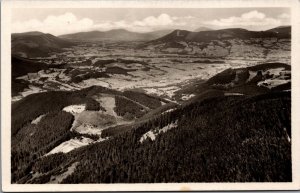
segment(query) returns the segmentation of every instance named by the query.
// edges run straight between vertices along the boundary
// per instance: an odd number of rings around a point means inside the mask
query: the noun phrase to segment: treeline
[[[289,140],[291,125],[291,101],[290,92],[284,93],[273,93],[252,97],[234,96],[210,98],[184,106],[172,112],[164,114],[160,117],[149,121],[137,128],[130,129],[105,142],[98,143],[81,148],[64,155],[54,155],[49,161],[55,157],[54,166],[66,164],[65,160],[79,163],[74,172],[65,179],[62,183],[137,183],[170,182],[288,182],[292,181],[291,158],[291,145]],[[139,140],[143,134],[151,129],[164,126],[177,120],[178,127],[172,129],[166,133],[158,136],[155,141],[146,140],[142,145]],[[50,171],[46,168],[42,169],[45,165],[37,162],[40,168],[36,168],[36,171]],[[47,162],[43,159],[42,163]]]
[[[114,109],[118,116],[121,116],[129,120],[142,117],[142,116],[147,112],[145,108],[138,104],[122,96],[115,96],[115,102],[116,106],[115,109]]]
[[[158,98],[147,95],[143,93],[128,91],[124,91],[123,95],[143,105],[150,108],[151,109],[155,109],[160,107],[161,106],[161,102]]]

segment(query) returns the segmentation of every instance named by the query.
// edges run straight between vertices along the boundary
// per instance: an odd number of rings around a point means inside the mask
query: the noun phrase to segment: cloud
[[[267,17],[264,13],[259,12],[255,10],[249,12],[245,13],[238,17],[234,16],[226,18],[218,19],[205,22],[204,23],[204,24],[221,28],[224,27],[239,27],[250,28],[254,30],[263,30],[272,27],[274,27],[279,26],[287,23],[282,20],[283,18],[288,16],[283,13],[280,17],[276,18]]]
[[[135,21],[134,20],[133,25],[138,26],[152,26],[150,27],[157,26],[165,26],[174,24],[174,19],[176,18],[173,18],[167,14],[162,14],[156,17],[152,16],[150,16],[145,18],[141,21]]]
[[[93,29],[98,30],[102,30],[104,31],[112,29],[119,29],[121,28],[126,29],[132,31],[142,32],[146,32],[154,30],[168,28],[172,28],[176,26],[180,26],[185,25],[185,24],[186,23],[177,21],[179,17],[173,17],[167,14],[163,13],[155,17],[156,16],[149,16],[141,20],[129,21],[124,20],[118,21],[113,21],[115,22],[109,21],[99,22],[93,26]]]
[[[187,24],[182,21],[177,21],[180,19],[185,19],[185,17],[173,17],[167,14],[163,13],[157,16],[149,16],[141,20],[129,21],[124,20],[114,21],[103,21],[96,23],[90,18],[85,18],[79,19],[72,13],[69,12],[62,15],[56,16],[51,15],[42,21],[37,20],[35,19],[22,22],[14,22],[12,25],[12,31],[15,33],[30,31],[40,31],[46,33],[50,33],[54,35],[59,35],[63,34],[79,32],[83,31],[100,30],[107,31],[105,30],[117,29],[121,28],[133,31],[138,31],[142,32],[145,31],[149,31],[157,29],[170,28]]]
[[[77,32],[82,30],[83,29],[88,29],[92,28],[94,25],[94,21],[88,18],[79,19],[72,13],[65,13],[65,14],[57,16],[50,15],[45,20],[41,21],[34,19],[22,22],[14,22],[12,25],[12,31],[15,33],[29,31],[40,31],[46,33],[50,33],[55,35],[59,35],[65,33]]]
[[[259,19],[261,20],[265,18],[265,14],[259,12],[255,10],[247,13],[242,14],[241,17],[243,19],[249,20],[250,19]]]
[[[196,18],[196,17],[189,15],[184,17],[186,19],[192,19]]]
[[[278,18],[283,19],[290,19],[290,15],[286,13],[281,13],[283,14],[278,15]]]

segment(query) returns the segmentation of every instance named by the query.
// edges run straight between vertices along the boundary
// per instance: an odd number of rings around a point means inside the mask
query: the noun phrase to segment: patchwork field
[[[47,63],[50,61],[54,64],[59,65],[59,68],[52,68],[21,76],[16,79],[25,81],[29,86],[14,96],[12,100],[16,101],[30,94],[54,90],[65,90],[67,91],[78,90],[96,85],[105,87],[121,91],[128,90],[139,90],[148,94],[162,97],[166,99],[174,101],[177,90],[178,91],[195,80],[206,80],[228,68],[240,68],[252,66],[261,63],[267,62],[272,60],[263,56],[244,56],[232,55],[225,57],[204,58],[196,55],[172,54],[153,52],[146,50],[133,50],[129,48],[135,45],[124,45],[121,44],[117,46],[113,43],[105,45],[105,48],[101,48],[101,45],[93,44],[93,46],[86,44],[65,49],[65,51],[54,55],[48,58],[35,58],[36,61]],[[281,52],[282,56],[281,61],[289,61],[289,52],[287,49],[286,53]],[[264,84],[276,84],[276,81],[269,81]],[[232,53],[237,53],[238,48]],[[184,101],[187,96],[182,96]]]

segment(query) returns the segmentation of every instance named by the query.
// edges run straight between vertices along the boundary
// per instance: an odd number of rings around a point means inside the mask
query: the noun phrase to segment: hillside
[[[55,52],[59,51],[63,48],[73,46],[74,44],[68,41],[59,38],[50,34],[47,34],[39,32],[28,32],[24,33],[16,33],[11,35],[11,41],[12,45],[11,47],[13,56],[14,55],[16,55],[29,58],[36,57],[43,57],[48,56],[52,53],[50,52]]]
[[[217,74],[203,83],[193,85],[188,89],[183,89],[182,93],[196,95],[191,99],[177,104],[135,91],[117,91],[112,89],[96,86],[74,91],[57,91],[32,94],[12,104],[12,181],[19,183],[141,183],[164,182],[291,182],[291,98],[290,85],[270,87],[275,82],[290,84],[290,65],[279,63],[264,63],[252,67],[233,69],[228,69]],[[73,172],[67,173],[71,168]]]
[[[272,59],[281,55],[287,58],[290,53],[291,45],[290,41],[291,37],[290,27],[286,27],[282,28],[277,28],[265,31],[251,31],[240,28],[234,28],[218,30],[194,32],[183,30],[175,30],[171,33],[167,35],[152,41],[150,41],[140,46],[142,48],[164,53],[181,54],[193,54],[204,57],[228,57],[265,58]]]
[[[163,115],[159,118],[134,127],[104,141],[79,148],[68,153],[57,153],[44,157],[39,157],[40,153],[48,151],[56,145],[77,135],[68,133],[64,130],[71,126],[71,116],[65,113],[50,114],[36,126],[28,127],[18,133],[18,139],[27,132],[36,130],[34,135],[43,134],[42,129],[51,130],[59,127],[50,127],[48,123],[53,123],[57,116],[63,116],[65,121],[55,122],[61,129],[52,134],[52,138],[57,139],[54,144],[48,144],[48,138],[44,138],[38,147],[32,143],[29,147],[26,140],[15,141],[22,152],[13,152],[14,182],[16,179],[20,183],[46,183],[65,173],[71,165],[76,163],[77,167],[71,175],[67,175],[59,183],[130,183],[189,182],[282,182],[291,181],[290,132],[290,93],[274,93],[254,97],[232,96],[215,97],[190,104],[172,112]],[[31,152],[30,148],[39,150],[39,154],[23,157],[25,151]],[[22,166],[24,173],[17,172],[16,168]],[[152,137],[148,137],[150,133],[155,133]],[[33,141],[40,141],[36,137]]]
[[[81,32],[72,34],[68,34],[59,36],[61,38],[67,39],[75,41],[147,41],[151,40],[156,39],[170,33],[171,30],[162,30],[144,33],[141,33],[133,32],[123,29],[112,29],[114,30],[104,31],[99,31]]]
[[[192,100],[184,101],[189,104],[192,101],[214,96],[219,96],[224,94],[227,96],[243,96],[247,95],[252,96],[261,94],[265,94],[271,92],[285,92],[291,90],[291,66],[283,63],[264,63],[253,66],[244,68],[229,68],[221,72],[210,78],[206,82],[200,81],[196,81],[192,84],[176,92],[176,99],[180,101],[185,96],[194,96]]]

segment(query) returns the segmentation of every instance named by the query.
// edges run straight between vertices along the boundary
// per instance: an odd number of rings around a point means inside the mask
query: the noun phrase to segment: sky
[[[290,25],[290,12],[289,8],[170,8],[166,9],[140,8],[134,8],[130,9],[126,8],[77,8],[67,9],[63,8],[59,9],[45,8],[19,8],[12,11],[12,33],[18,33],[32,31],[38,31],[55,35],[59,35],[87,31],[95,31],[93,30],[105,31],[113,29],[126,29],[130,31],[141,32],[148,32],[158,30],[171,29],[194,30],[200,27],[207,27],[213,29],[236,28],[243,28],[256,31],[264,30],[283,25]]]

